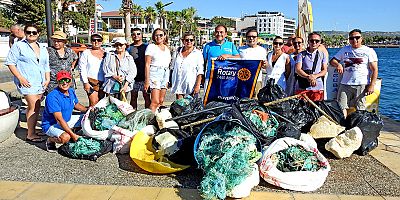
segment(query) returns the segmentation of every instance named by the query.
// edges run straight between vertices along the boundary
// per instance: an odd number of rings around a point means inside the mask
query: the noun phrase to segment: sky
[[[314,30],[319,31],[329,31],[333,30],[340,31],[347,31],[358,28],[364,31],[400,31],[400,15],[399,6],[400,0],[310,0],[313,8],[314,26]],[[245,14],[255,14],[259,11],[276,11],[284,13],[285,17],[293,18],[297,19],[297,0],[162,0],[163,4],[173,1],[173,3],[164,9],[174,11],[181,10],[192,6],[197,9],[197,15],[201,17],[210,18],[214,16],[240,17]],[[115,10],[119,9],[122,0],[97,0],[97,3],[101,4],[104,8],[103,12]],[[133,3],[141,5],[142,7],[153,6],[159,0],[133,0]]]

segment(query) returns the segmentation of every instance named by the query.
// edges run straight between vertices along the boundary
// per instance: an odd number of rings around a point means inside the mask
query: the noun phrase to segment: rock
[[[325,149],[333,153],[336,157],[341,158],[343,158],[350,157],[352,153],[360,147],[363,137],[363,135],[359,127],[355,127],[349,130],[348,130],[344,133],[339,135],[331,140],[325,144]]]
[[[345,130],[345,127],[338,125],[328,119],[324,116],[321,116],[315,124],[314,123],[310,129],[310,133],[309,133],[312,137],[316,139],[319,138],[333,138],[335,137],[343,131]]]

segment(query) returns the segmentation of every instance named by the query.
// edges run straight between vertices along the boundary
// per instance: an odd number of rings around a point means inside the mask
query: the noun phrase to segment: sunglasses
[[[163,37],[165,35],[163,34],[155,34],[155,37]]]
[[[293,42],[293,44],[301,44],[303,42]]]
[[[281,42],[273,42],[273,45],[277,45],[281,46],[285,43]]]
[[[104,40],[100,39],[92,39],[91,42],[102,42]]]
[[[26,31],[24,32],[28,35],[36,35],[39,33],[36,31]]]
[[[245,36],[248,38],[252,38],[253,39],[257,38],[257,36]]]
[[[124,46],[124,44],[118,43],[114,44],[115,47],[120,47]]]
[[[70,83],[71,81],[71,79],[65,78],[58,81],[59,84]]]
[[[355,36],[353,37],[349,37],[349,40],[354,40],[354,39],[358,40],[363,36]]]
[[[138,36],[142,34],[138,32],[136,33],[132,33],[132,35],[136,36],[134,35]]]
[[[193,39],[186,39],[183,41],[188,42],[193,42],[195,40]]]
[[[320,43],[321,40],[313,39],[308,40],[311,42],[309,43]]]

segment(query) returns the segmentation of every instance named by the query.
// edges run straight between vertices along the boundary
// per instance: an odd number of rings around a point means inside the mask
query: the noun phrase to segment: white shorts
[[[65,132],[61,126],[57,123],[49,127],[48,131],[45,134],[51,137],[54,137],[58,138],[61,134]],[[70,128],[76,127],[80,127],[81,125],[81,121],[83,117],[83,114],[79,115],[72,115],[70,120],[67,123]]]

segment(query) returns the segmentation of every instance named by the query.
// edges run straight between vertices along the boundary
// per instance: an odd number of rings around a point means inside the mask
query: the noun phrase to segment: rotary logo
[[[244,81],[246,81],[250,79],[251,77],[251,71],[246,68],[243,68],[238,71],[238,76],[239,80]]]

